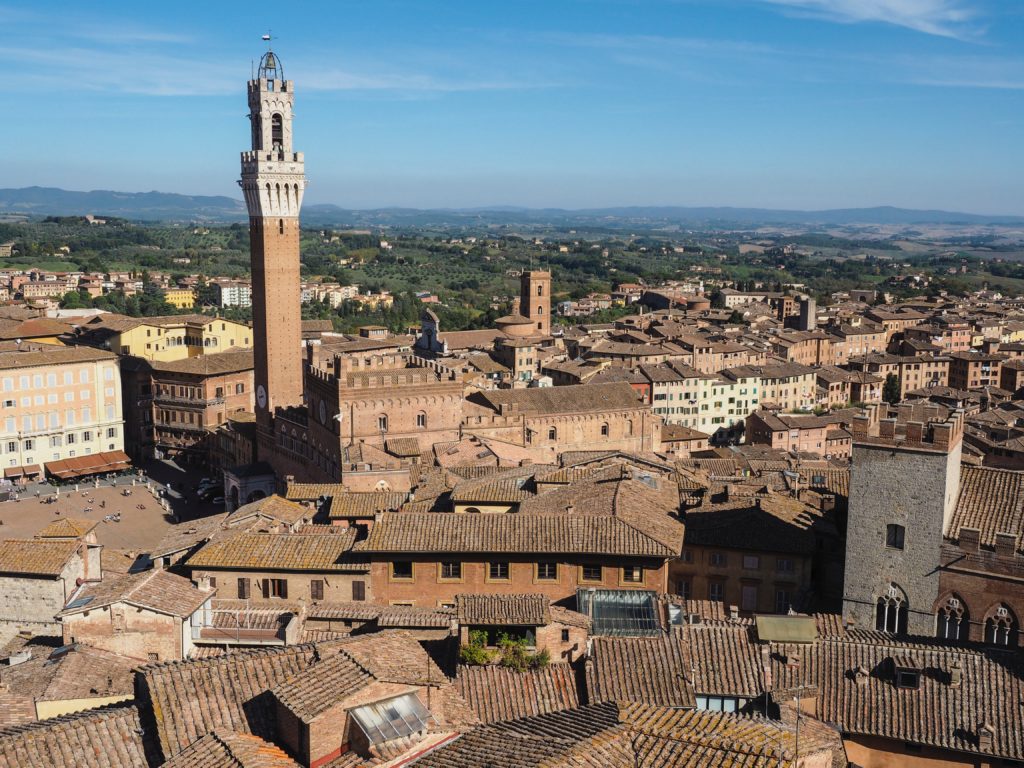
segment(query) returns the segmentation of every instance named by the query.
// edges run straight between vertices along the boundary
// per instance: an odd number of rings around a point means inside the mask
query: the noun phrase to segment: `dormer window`
[[[893,657],[892,662],[894,673],[894,681],[897,688],[904,689],[918,689],[920,682],[920,667],[914,659],[907,657]]]

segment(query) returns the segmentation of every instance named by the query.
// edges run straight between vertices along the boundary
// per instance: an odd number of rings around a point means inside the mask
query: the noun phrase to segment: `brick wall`
[[[112,606],[104,606],[98,609],[70,615],[63,619],[63,637],[65,643],[82,642],[105,650],[145,661],[151,659],[151,654],[155,654],[158,661],[177,660],[182,659],[181,638],[181,619],[119,603]]]
[[[533,592],[544,594],[554,603],[574,597],[578,586],[612,589],[628,588],[649,589],[664,593],[667,585],[667,567],[663,561],[617,559],[609,557],[601,559],[586,559],[587,563],[603,565],[601,581],[583,581],[581,569],[584,560],[558,559],[558,578],[554,581],[536,580],[535,559],[524,557],[512,558],[506,555],[480,556],[453,555],[452,559],[462,562],[462,578],[457,580],[440,579],[439,558],[435,555],[395,558],[395,560],[413,561],[413,580],[396,580],[391,577],[391,560],[378,556],[371,566],[371,578],[374,601],[381,603],[407,603],[420,607],[436,607],[443,604],[454,604],[456,594],[483,592],[498,594]],[[636,564],[645,566],[643,583],[624,583],[621,579],[621,565]],[[496,581],[488,578],[490,559],[509,562],[509,580]]]

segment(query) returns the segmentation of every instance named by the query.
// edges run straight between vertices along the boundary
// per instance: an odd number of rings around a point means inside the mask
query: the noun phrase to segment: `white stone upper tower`
[[[251,129],[251,151],[242,153],[242,178],[240,182],[250,217],[284,216],[298,218],[305,185],[303,154],[292,150],[292,128],[294,97],[293,81],[284,79],[283,67],[276,54],[268,50],[261,59],[257,72],[257,78],[248,82],[248,100]]]

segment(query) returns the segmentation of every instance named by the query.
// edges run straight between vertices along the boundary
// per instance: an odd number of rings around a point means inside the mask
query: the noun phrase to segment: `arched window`
[[[996,645],[1007,646],[1017,646],[1018,624],[1015,614],[1005,605],[1001,604],[993,609],[985,619],[985,642]]]
[[[936,613],[936,636],[942,639],[959,641],[968,639],[969,617],[965,604],[957,595],[951,595],[941,603]]]
[[[544,314],[544,310],[543,306],[538,306],[537,309],[537,313],[538,315],[542,315]]]
[[[603,438],[609,436],[609,424],[604,422],[601,426],[601,430],[600,433]]]
[[[537,288],[537,296],[543,296],[543,285],[538,283]]]
[[[388,419],[387,415],[382,414],[377,416],[377,421],[378,431],[382,432],[387,432],[388,428]]]
[[[876,617],[876,630],[893,634],[904,634],[907,630],[908,608],[905,594],[896,584],[890,584],[885,595],[878,599]]]
[[[418,412],[416,419],[416,424],[418,428],[425,428],[427,425],[427,416],[425,412]]]
[[[281,114],[275,113],[272,117],[272,149],[279,149],[283,148],[283,120]]]
[[[548,440],[553,441],[557,440],[557,429],[554,427],[550,427],[548,431]]]

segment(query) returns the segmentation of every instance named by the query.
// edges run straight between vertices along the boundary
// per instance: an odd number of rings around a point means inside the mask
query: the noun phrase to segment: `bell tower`
[[[251,246],[251,266],[257,426],[265,441],[270,434],[274,408],[299,405],[303,402],[303,366],[301,346],[299,215],[305,184],[303,155],[292,150],[292,127],[294,96],[293,82],[285,79],[281,60],[269,49],[261,59],[254,79],[248,82],[248,101],[251,130],[251,150],[241,153],[241,186],[248,212]]]

